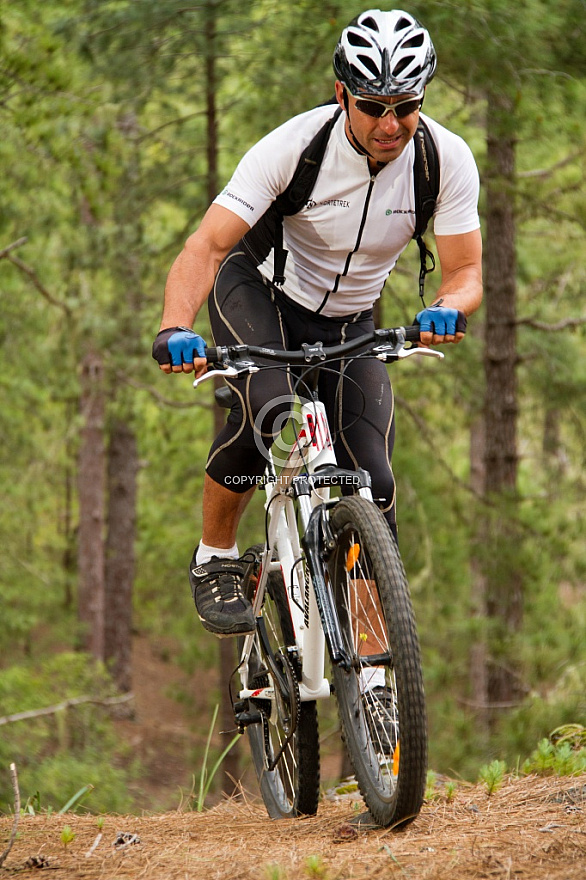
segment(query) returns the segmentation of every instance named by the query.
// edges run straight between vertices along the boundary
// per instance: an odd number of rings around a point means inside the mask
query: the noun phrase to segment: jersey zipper
[[[348,273],[352,257],[359,249],[367,217],[369,205],[376,177],[371,174],[369,185],[364,204],[362,216],[355,245],[352,251],[348,253],[343,271],[337,275],[333,288],[327,292],[320,305],[315,313],[319,314],[325,306],[331,294],[335,294],[338,290],[341,279],[347,275]]]

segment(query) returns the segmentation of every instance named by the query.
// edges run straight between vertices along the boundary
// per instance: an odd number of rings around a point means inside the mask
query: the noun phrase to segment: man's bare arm
[[[436,299],[443,297],[447,306],[458,309],[468,316],[474,312],[481,304],[483,291],[482,280],[482,242],[480,229],[466,234],[447,236],[436,236],[436,244],[441,267],[442,281]]]
[[[461,311],[467,316],[471,315],[481,304],[483,292],[482,277],[482,242],[480,229],[469,233],[446,236],[436,236],[436,245],[441,268],[442,280],[433,304],[438,304],[441,299],[441,305]],[[423,345],[434,345],[446,342],[458,342],[465,335],[459,332],[454,336],[437,336],[430,333],[423,333],[421,339]]]
[[[197,231],[188,238],[183,249],[174,262],[169,272],[166,284],[164,306],[160,329],[185,326],[192,327],[198,313],[212,289],[219,266],[226,255],[250,228],[249,224],[224,207],[212,204],[206,213]],[[190,372],[195,368],[197,375],[205,371],[205,360],[196,358],[193,363],[180,366],[160,365],[164,372]]]

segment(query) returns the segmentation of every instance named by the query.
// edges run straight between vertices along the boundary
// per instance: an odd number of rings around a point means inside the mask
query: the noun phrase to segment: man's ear
[[[338,80],[336,80],[335,85],[335,95],[338,102],[343,109],[346,109],[346,91],[344,85]]]

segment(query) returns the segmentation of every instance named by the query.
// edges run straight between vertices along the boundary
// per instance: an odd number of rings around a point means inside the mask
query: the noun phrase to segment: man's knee
[[[248,416],[252,422],[254,433],[269,440],[273,440],[282,431],[290,416],[296,398],[291,392],[287,381],[262,385],[258,382],[249,391],[247,403]]]

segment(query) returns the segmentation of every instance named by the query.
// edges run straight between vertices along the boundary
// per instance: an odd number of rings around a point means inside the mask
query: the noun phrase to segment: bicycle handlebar
[[[206,349],[206,360],[217,367],[207,372],[193,382],[194,387],[215,376],[232,377],[257,371],[262,368],[254,359],[284,364],[295,366],[304,366],[318,365],[326,361],[340,358],[362,348],[361,355],[372,355],[384,361],[401,359],[411,355],[425,355],[442,359],[445,355],[433,349],[415,347],[406,349],[404,345],[408,342],[417,342],[420,338],[420,326],[416,324],[407,327],[380,329],[341,344],[325,347],[319,342],[312,344],[303,344],[300,350],[278,350],[260,346],[242,345],[210,347]]]
[[[405,328],[381,329],[341,344],[325,347],[319,342],[312,344],[304,344],[300,350],[277,350],[264,347],[244,345],[208,347],[206,351],[206,358],[208,363],[217,364],[225,363],[229,360],[236,360],[247,356],[252,358],[256,357],[279,363],[285,363],[293,365],[316,364],[328,359],[340,357],[367,346],[372,343],[389,343],[393,346],[402,346],[406,342],[414,342],[419,341],[420,335],[419,325],[412,325]]]

